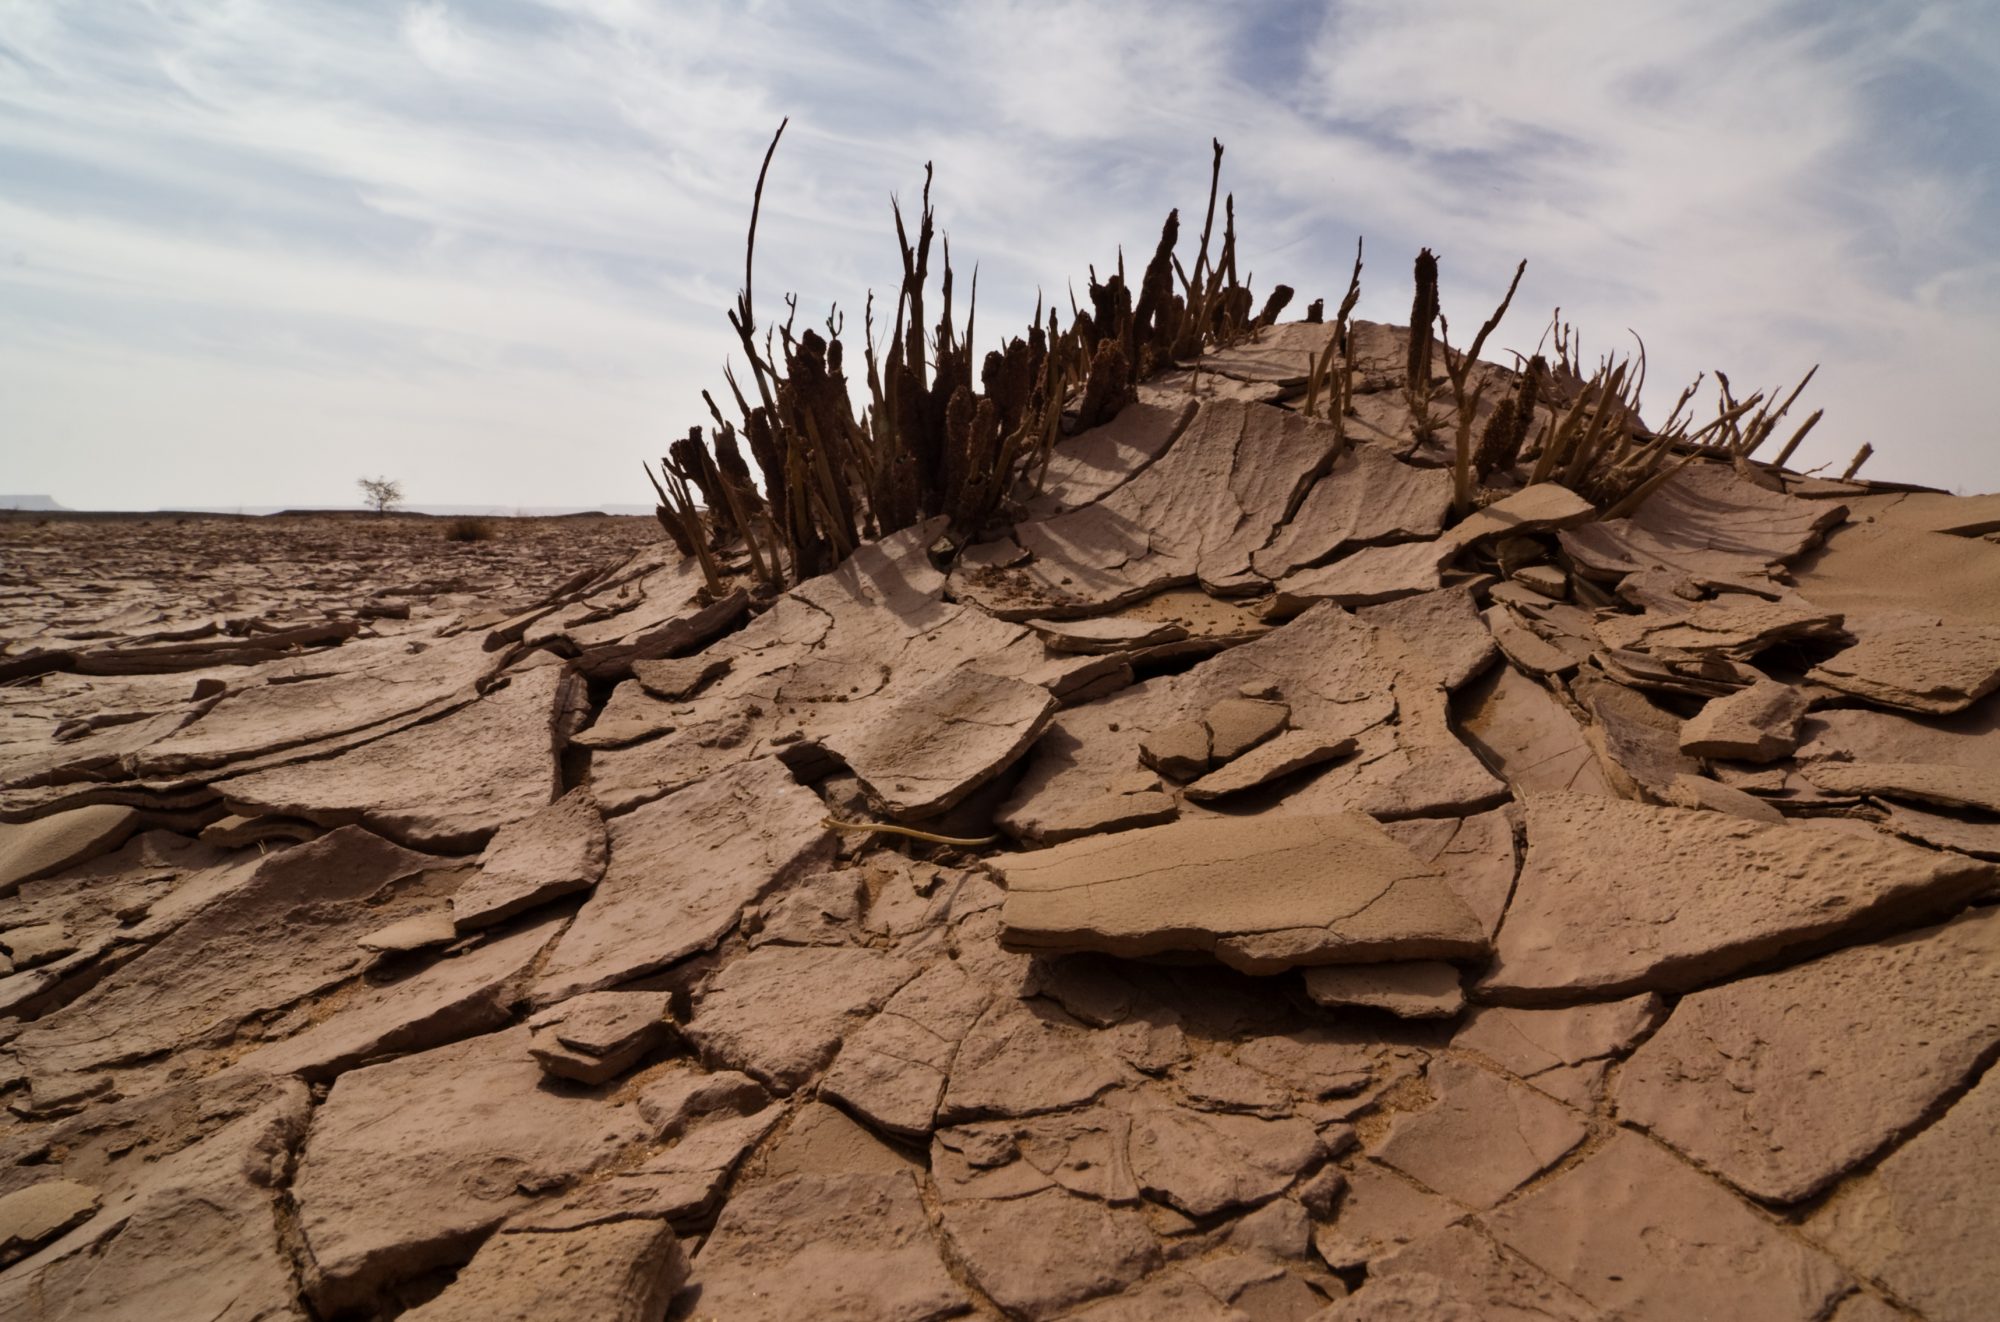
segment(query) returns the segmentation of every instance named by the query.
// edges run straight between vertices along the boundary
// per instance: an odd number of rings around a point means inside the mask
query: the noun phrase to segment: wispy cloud
[[[767,317],[789,289],[811,317],[895,281],[887,198],[913,200],[928,159],[956,260],[980,265],[981,325],[1007,325],[1126,244],[1148,248],[1169,205],[1201,206],[1211,134],[1225,140],[1247,265],[1312,297],[1340,291],[1356,233],[1369,239],[1363,313],[1400,320],[1416,246],[1442,252],[1447,310],[1475,322],[1521,256],[1531,270],[1502,341],[1528,348],[1555,303],[1602,349],[1645,335],[1656,383],[1723,366],[1739,387],[1785,383],[1821,360],[1812,462],[1837,462],[1872,440],[1880,472],[1951,486],[2000,487],[2000,457],[1976,383],[2000,345],[2000,22],[1985,3],[1714,3],[1599,8],[1348,0],[1319,9],[1285,3],[740,3],[555,0],[297,5],[264,0],[0,1],[0,391],[7,458],[0,486],[99,506],[343,500],[358,472],[393,471],[422,499],[508,503],[633,501],[637,461],[695,420],[732,344],[722,313],[741,275],[741,230],[758,159],[779,117],[793,117],[766,201],[757,284]]]

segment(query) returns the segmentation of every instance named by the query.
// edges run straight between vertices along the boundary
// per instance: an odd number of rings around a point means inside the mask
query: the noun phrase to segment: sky
[[[790,116],[766,191],[755,285],[765,323],[797,292],[802,324],[841,306],[854,341],[869,288],[892,304],[900,269],[889,199],[912,206],[934,161],[933,199],[963,281],[977,264],[982,342],[1127,253],[1141,265],[1174,205],[1192,245],[1217,136],[1251,283],[1338,301],[1359,235],[1367,242],[1360,316],[1404,321],[1417,248],[1438,251],[1445,313],[1470,336],[1524,257],[1528,275],[1489,351],[1532,348],[1558,305],[1592,357],[1646,343],[1653,420],[1697,372],[1723,369],[1738,392],[1783,388],[1821,364],[1798,410],[1827,410],[1796,462],[1840,470],[1864,441],[1875,446],[1866,474],[1965,491],[2000,489],[2000,425],[1987,394],[2000,348],[2000,7],[1987,0],[1686,0],[1586,6],[1537,0],[1335,0],[1322,6],[1261,0],[805,4],[771,0],[0,0],[0,489],[93,509],[342,504],[364,474],[397,478],[412,502],[539,506],[648,502],[640,464],[706,416],[701,389],[721,390],[751,191],[772,130]]]

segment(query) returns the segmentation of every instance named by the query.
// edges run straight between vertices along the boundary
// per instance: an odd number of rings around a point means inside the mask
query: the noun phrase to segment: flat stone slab
[[[782,1095],[799,1088],[833,1059],[843,1041],[917,972],[913,965],[877,951],[848,947],[801,947],[765,946],[733,960],[702,990],[684,1032],[712,1067],[741,1069]]]
[[[294,1187],[300,1226],[312,1258],[308,1291],[323,1311],[362,1307],[387,1285],[458,1260],[482,1234],[531,1202],[527,1189],[555,1187],[610,1162],[621,1150],[649,1136],[634,1108],[543,1088],[543,1073],[528,1055],[530,1030],[524,1026],[343,1074],[316,1113]]]
[[[415,849],[460,850],[483,847],[501,827],[529,818],[555,800],[561,790],[555,740],[565,711],[582,700],[581,683],[558,668],[540,668],[516,675],[506,687],[434,722],[407,729],[324,760],[297,762],[217,782],[232,809],[245,815],[264,813],[302,818],[328,827],[357,823]]]
[[[1496,667],[1460,694],[1454,703],[1465,738],[1495,772],[1502,776],[1517,794],[1564,792],[1611,796],[1613,792],[1580,721],[1541,684],[1507,665]]]
[[[1036,952],[1097,951],[1131,958],[1181,951],[1205,953],[1245,972],[1268,973],[1297,965],[1479,957],[1487,947],[1484,929],[1431,865],[1425,864],[1361,813],[1202,819],[1076,841],[995,861],[1008,886],[1002,942],[1009,949]]]
[[[1671,1322],[1692,1317],[1758,1318],[1761,1322],[1814,1322],[1850,1287],[1846,1276],[1832,1260],[1784,1232],[1720,1186],[1639,1135],[1617,1131],[1604,1146],[1482,1219],[1494,1237],[1593,1305],[1614,1316],[1648,1322]]]
[[[2000,774],[1980,768],[1922,763],[1850,763],[1823,761],[1810,764],[1803,774],[1817,787],[1836,793],[1872,795],[2000,814]]]
[[[1692,756],[1767,764],[1789,754],[1797,747],[1799,725],[1808,710],[1809,699],[1796,687],[1767,679],[1733,694],[1713,698],[1681,727],[1679,751]]]
[[[1961,711],[2000,686],[2000,625],[1916,623],[1867,628],[1860,641],[1812,669],[1807,678],[1889,708],[1939,715]]]
[[[1294,570],[1325,561],[1346,547],[1373,543],[1427,540],[1438,536],[1451,503],[1450,473],[1407,465],[1376,446],[1350,445],[1336,457],[1328,469],[1311,487],[1295,514],[1250,560],[1254,571],[1275,580]]]
[[[1975,1322],[1990,1315],[1994,1298],[2000,1295],[2000,1277],[1987,1231],[2000,1219],[2000,1150],[1993,1138],[2000,1130],[2000,1075],[1989,1069],[1980,1082],[1933,1124],[1841,1190],[1804,1224],[1807,1234],[1937,1322]]]
[[[1689,990],[1791,949],[1841,936],[1858,936],[1946,910],[1986,890],[1995,875],[1989,865],[1870,836],[1829,833],[1757,823],[1726,815],[1581,795],[1535,795],[1526,799],[1528,852],[1512,903],[1496,944],[1496,960],[1479,989],[1501,1001],[1528,1002],[1580,996],[1606,997],[1648,990]]]
[[[1840,951],[1797,967],[1697,992],[1683,998],[1664,1027],[1634,1053],[1616,1080],[1615,1096],[1622,1119],[1640,1125],[1759,1199],[1787,1204],[1811,1197],[1915,1125],[2000,1045],[2000,910],[1973,910],[1948,925]]]
[[[1486,1005],[1473,1009],[1450,1041],[1454,1048],[1476,1052],[1551,1095],[1586,1108],[1610,1061],[1626,1051],[1665,1016],[1666,1008],[1662,997],[1650,993],[1621,1000],[1548,1010]]]
[[[1358,747],[1354,737],[1331,737],[1308,730],[1289,730],[1243,754],[1187,785],[1187,798],[1198,801],[1218,799],[1264,785],[1294,773],[1351,754]]]
[[[1806,500],[1767,490],[1736,475],[1728,466],[1699,462],[1680,469],[1638,507],[1631,517],[1584,524],[1558,534],[1564,549],[1575,561],[1594,572],[1611,575],[1665,568],[1708,579],[1756,577],[1803,554],[1826,529],[1842,521],[1845,508],[1832,502]],[[1839,609],[1839,603],[1820,601],[1821,605]]]
[[[14,894],[23,882],[57,873],[119,848],[139,826],[140,813],[129,807],[101,803],[58,813],[19,824],[0,824],[0,897]]]
[[[826,744],[862,781],[872,798],[896,819],[919,820],[947,811],[1013,763],[1040,734],[1056,708],[1056,699],[1042,686],[961,667],[900,697],[886,711],[864,725],[843,728],[827,738]]]
[[[805,1317],[924,1322],[965,1312],[970,1303],[945,1269],[913,1177],[905,1173],[879,1174],[797,1175],[752,1184],[732,1195],[694,1266],[695,1315],[759,1322],[792,1322]]]
[[[744,908],[783,882],[831,856],[829,833],[820,825],[826,809],[816,795],[795,782],[775,758],[747,760],[688,788],[611,820],[610,859],[601,881],[551,955],[533,998],[544,1005],[583,991],[599,990],[662,968],[714,944],[735,926]]]
[[[499,1322],[514,1318],[588,1317],[606,1322],[658,1322],[689,1273],[687,1258],[674,1232],[661,1220],[628,1220],[560,1233],[501,1233],[490,1238],[436,1299],[400,1315],[410,1322]]]
[[[603,873],[609,853],[606,827],[586,787],[582,786],[528,818],[501,829],[481,855],[479,871],[453,894],[451,904],[454,923],[460,931],[488,927],[564,895],[593,888]]]
[[[0,1268],[10,1264],[94,1214],[102,1201],[97,1189],[70,1179],[44,1180],[0,1197]]]
[[[1469,589],[1454,586],[1355,609],[1355,614],[1366,622],[1398,636],[1433,662],[1448,690],[1456,691],[1487,668],[1496,656],[1496,646]]]
[[[1581,1143],[1589,1131],[1583,1117],[1539,1091],[1464,1062],[1438,1058],[1429,1065],[1428,1080],[1438,1099],[1430,1109],[1398,1116],[1373,1157],[1464,1205],[1480,1209],[1490,1208]]]
[[[1433,960],[1395,963],[1329,966],[1306,969],[1304,976],[1306,995],[1316,1004],[1333,1007],[1347,1006],[1381,1010],[1402,1018],[1419,1019],[1452,1018],[1462,1011],[1465,1003],[1457,967]]]

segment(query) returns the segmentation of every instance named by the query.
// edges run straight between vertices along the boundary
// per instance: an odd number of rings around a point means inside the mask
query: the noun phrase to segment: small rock
[[[447,944],[457,939],[458,934],[450,911],[442,909],[413,916],[359,937],[356,943],[363,948],[381,953],[405,953]]]
[[[663,701],[680,701],[691,697],[710,682],[729,672],[733,659],[726,655],[699,654],[691,657],[657,660],[637,660],[632,663],[632,675],[646,692]]]
[[[1398,963],[1317,967],[1304,970],[1305,993],[1317,1004],[1325,1006],[1355,1006],[1376,1009],[1407,1019],[1453,1018],[1465,1008],[1458,969],[1447,963],[1427,960]]]
[[[1789,755],[1798,745],[1798,726],[1808,710],[1808,699],[1798,688],[1775,681],[1763,680],[1746,689],[1710,700],[1701,711],[1682,726],[1679,743],[1682,752],[1692,756],[1718,758],[1765,764]]]
[[[1282,703],[1242,698],[1228,698],[1216,703],[1207,710],[1204,720],[1210,733],[1210,755],[1215,763],[1227,763],[1283,730],[1291,715],[1290,708]]]
[[[529,1051],[549,1074],[594,1086],[622,1073],[667,1038],[671,1030],[668,995],[663,992],[606,992],[588,993],[541,1012],[528,1020],[532,1033]]]
[[[1189,798],[1198,801],[1212,800],[1260,786],[1302,770],[1351,754],[1358,745],[1353,737],[1333,737],[1306,730],[1291,730],[1253,748],[1190,784],[1186,791]]]
[[[1171,780],[1185,782],[1203,774],[1210,764],[1212,746],[1210,728],[1201,721],[1187,720],[1168,725],[1146,736],[1139,744],[1139,756],[1146,765]]]

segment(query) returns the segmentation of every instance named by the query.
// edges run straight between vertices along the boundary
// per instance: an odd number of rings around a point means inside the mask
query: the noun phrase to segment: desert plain
[[[2000,1314],[2000,870],[2000,500],[1813,474],[1710,446],[1637,488],[1587,499],[1518,447],[1483,464],[1475,509],[1455,499],[1454,454],[1400,390],[1408,333],[1311,321],[1261,325],[1062,439],[994,537],[946,546],[944,519],[916,520],[789,584],[761,582],[740,541],[685,556],[651,519],[501,519],[467,542],[422,517],[0,517],[0,1308],[7,1319],[1084,1319],[1972,1321]],[[1352,365],[1340,425],[1300,404],[1333,362]],[[1494,367],[1497,401],[1556,416]]]

